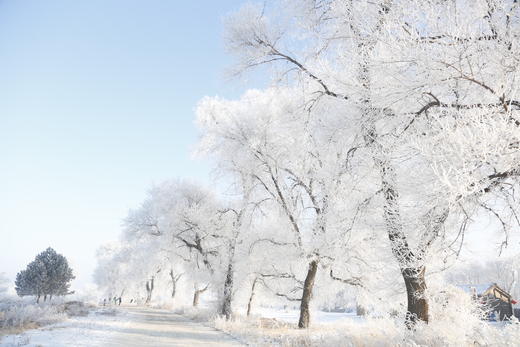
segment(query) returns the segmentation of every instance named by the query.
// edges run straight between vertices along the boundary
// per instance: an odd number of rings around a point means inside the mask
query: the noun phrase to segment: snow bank
[[[258,317],[250,319],[237,319],[228,321],[218,318],[214,321],[215,328],[226,332],[254,346],[275,346],[292,347],[300,346],[339,347],[364,346],[368,347],[391,346],[467,346],[480,345],[489,346],[493,345],[508,346],[516,346],[520,338],[520,326],[516,323],[507,323],[501,326],[495,326],[483,321],[476,327],[454,333],[449,324],[445,322],[440,322],[427,325],[419,324],[414,331],[407,330],[401,320],[385,318],[374,318],[343,320],[332,323],[317,323],[307,330],[300,330],[293,324],[270,318],[270,323],[266,324],[266,319]]]
[[[248,318],[237,316],[229,321],[217,317],[211,322],[215,327],[255,346],[282,346],[286,347],[299,346],[341,347],[360,346],[468,346],[516,346],[520,340],[520,323],[514,318],[510,322],[492,323],[482,320],[483,308],[468,295],[458,288],[447,285],[438,288],[433,284],[428,293],[430,307],[429,314],[430,324],[418,323],[412,331],[406,328],[403,314],[384,312],[375,312],[363,317],[349,313],[313,311],[313,318],[310,329],[302,330],[297,328],[298,311],[258,307],[256,311],[258,315]]]

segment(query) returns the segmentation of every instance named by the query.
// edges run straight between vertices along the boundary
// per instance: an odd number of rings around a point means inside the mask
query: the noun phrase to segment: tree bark
[[[310,320],[310,310],[309,306],[312,298],[312,293],[316,275],[317,271],[318,263],[315,259],[309,263],[309,268],[304,283],[303,293],[300,306],[300,314],[298,326],[300,328],[308,328]]]
[[[229,320],[232,314],[231,306],[233,293],[233,279],[234,271],[232,261],[229,262],[227,271],[226,278],[224,285],[223,300],[221,308],[221,315],[225,316],[226,320]]]
[[[36,303],[38,304],[40,300],[40,297],[42,296],[38,295],[37,294],[37,298]]]
[[[425,277],[425,266],[418,268],[408,268],[403,270],[402,273],[405,283],[407,292],[407,300],[408,304],[407,309],[406,321],[409,328],[413,327],[417,321],[422,321],[428,323],[429,319],[428,317],[429,309],[428,301],[425,297],[426,286]]]
[[[258,281],[258,276],[253,282],[251,289],[251,293],[250,297],[248,301],[247,310],[247,316],[249,317],[251,312],[252,304],[255,293],[255,289],[257,281]]]

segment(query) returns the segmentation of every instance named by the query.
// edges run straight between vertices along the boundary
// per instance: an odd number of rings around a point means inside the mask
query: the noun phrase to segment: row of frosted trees
[[[397,307],[409,324],[429,321],[429,274],[438,273],[454,262],[461,250],[466,232],[485,232],[478,225],[484,218],[492,220],[486,231],[500,230],[501,249],[508,246],[511,228],[520,225],[517,199],[520,170],[520,103],[518,71],[520,64],[520,6],[515,0],[441,1],[382,0],[370,1],[308,0],[274,2],[268,6],[247,5],[227,19],[227,47],[238,57],[237,73],[257,69],[271,77],[270,87],[248,91],[239,99],[204,98],[199,104],[196,118],[202,134],[198,152],[212,158],[225,190],[219,199],[210,191],[180,180],[155,187],[147,200],[126,219],[123,247],[151,264],[146,275],[149,281],[163,267],[156,265],[166,258],[182,266],[183,279],[209,285],[219,300],[219,312],[228,318],[232,315],[234,293],[262,287],[265,295],[300,303],[299,328],[308,327],[314,292],[330,293],[352,287],[367,307],[396,293],[395,303],[406,302],[406,308]],[[121,262],[103,276],[118,276],[118,272],[143,280],[130,262]]]

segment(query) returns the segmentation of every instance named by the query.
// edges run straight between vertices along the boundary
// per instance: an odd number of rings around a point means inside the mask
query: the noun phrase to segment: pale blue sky
[[[178,176],[208,181],[210,168],[207,162],[191,160],[191,152],[197,140],[197,130],[193,124],[195,104],[204,95],[238,96],[245,88],[242,83],[228,81],[224,76],[224,70],[232,65],[232,58],[226,54],[222,38],[222,18],[240,6],[243,0],[212,1],[122,0],[70,1],[0,0],[0,215],[0,270],[12,278],[40,251],[51,246],[68,257],[76,270],[79,286],[90,281],[96,248],[103,242],[117,238],[121,221],[128,209],[139,203],[152,183]]]

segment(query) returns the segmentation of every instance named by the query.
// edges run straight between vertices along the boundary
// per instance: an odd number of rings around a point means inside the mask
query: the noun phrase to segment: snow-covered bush
[[[51,302],[36,304],[32,298],[19,298],[11,296],[0,297],[0,330],[11,331],[23,330],[56,323],[73,316],[86,316],[92,310],[93,305],[79,300],[71,301],[60,300],[58,299]]]
[[[64,320],[67,316],[62,307],[57,305],[46,304],[42,305],[34,304],[33,300],[26,300],[5,298],[0,300],[0,311],[3,315],[0,315],[0,329],[15,329],[30,328],[55,323]]]

